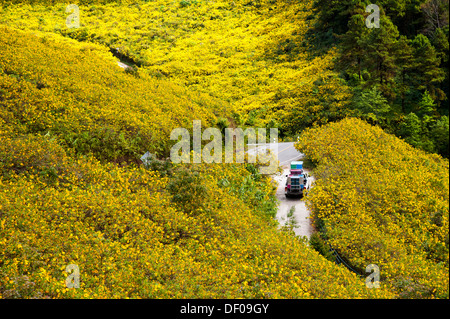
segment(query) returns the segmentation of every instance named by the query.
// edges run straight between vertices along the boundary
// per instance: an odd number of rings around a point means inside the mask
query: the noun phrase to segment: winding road
[[[273,176],[273,179],[278,183],[277,196],[280,202],[276,218],[282,227],[289,222],[288,214],[293,206],[295,210],[291,218],[295,219],[296,225],[293,230],[297,236],[305,236],[309,239],[313,231],[310,218],[309,219],[310,213],[306,206],[303,198],[286,198],[285,195],[284,190],[286,182],[286,177],[289,173],[290,162],[303,159],[304,155],[296,150],[293,142],[288,143],[278,143],[278,160],[283,170],[282,174],[278,173]],[[309,176],[307,187],[311,187],[311,185],[314,181],[314,176]],[[249,153],[255,153],[257,146],[253,144],[253,148],[249,144]],[[310,174],[310,170],[304,169],[306,173]]]

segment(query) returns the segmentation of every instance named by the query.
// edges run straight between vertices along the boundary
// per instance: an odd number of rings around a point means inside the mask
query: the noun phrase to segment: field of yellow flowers
[[[427,154],[410,146],[401,140],[357,119],[347,119],[340,122],[309,130],[303,134],[296,147],[317,164],[315,171],[317,182],[309,194],[307,200],[313,214],[316,226],[330,245],[358,271],[363,273],[367,264],[375,264],[379,267],[382,283],[387,286],[400,297],[409,298],[449,298],[449,161],[437,155]]]
[[[65,10],[67,3],[60,1],[39,2],[23,1],[15,5],[4,5],[0,12],[0,23],[21,29],[45,31],[59,34],[85,42],[103,44],[122,56],[130,59],[142,67],[141,71],[155,77],[166,78],[197,91],[205,92],[230,103],[236,123],[264,127],[281,127],[288,133],[293,134],[303,127],[343,118],[348,112],[345,106],[350,91],[339,79],[336,73],[331,70],[332,62],[336,55],[333,50],[318,58],[305,40],[309,28],[315,21],[311,14],[312,1],[287,1],[263,0],[250,2],[242,0],[228,1],[198,1],[192,0],[178,1],[156,0],[150,1],[108,1],[71,1],[80,6],[80,28],[68,29],[65,25],[68,14]]]
[[[386,289],[367,289],[362,278],[327,260],[291,233],[279,231],[271,217],[276,209],[275,189],[270,179],[262,175],[250,164],[228,164],[177,166],[159,170],[145,169],[135,157],[147,151],[167,153],[167,135],[173,127],[188,125],[194,117],[213,122],[226,105],[207,95],[190,91],[166,80],[154,79],[143,74],[129,74],[120,69],[108,51],[100,45],[81,43],[52,34],[0,26],[0,140],[0,297],[5,298],[366,298],[395,297]],[[80,267],[81,288],[66,288],[66,268],[71,263]]]
[[[366,288],[364,275],[358,275],[327,259],[289,231],[280,230],[273,218],[277,203],[274,184],[252,164],[173,165],[158,159],[152,167],[144,167],[138,158],[148,151],[166,159],[171,145],[170,132],[177,127],[192,128],[192,121],[200,118],[205,126],[216,126],[220,118],[234,112],[235,124],[265,126],[273,118],[292,124],[287,131],[303,125],[322,124],[344,116],[341,101],[349,93],[329,67],[335,54],[331,51],[320,58],[311,55],[307,47],[291,46],[289,36],[306,37],[311,1],[291,3],[267,0],[249,1],[72,1],[80,5],[81,28],[66,29],[66,1],[18,1],[0,1],[0,298],[351,298],[448,297],[448,187],[448,161],[414,150],[399,140],[359,121],[349,120],[307,132],[298,146],[317,164],[317,184],[308,196],[317,226],[328,243],[362,273],[370,262],[381,266],[381,288]],[[65,268],[72,263],[80,268],[81,288],[67,288]],[[111,52],[135,62],[140,67],[124,72]]]
[[[277,231],[275,226],[258,216],[251,205],[232,192],[232,186],[253,183],[252,176],[243,166],[211,167],[202,166],[184,172],[191,177],[174,183],[154,172],[141,168],[120,168],[113,164],[101,164],[93,158],[70,159],[58,143],[45,137],[26,136],[21,138],[4,139],[0,149],[1,163],[0,196],[0,284],[2,296],[6,298],[127,298],[331,298],[336,297],[349,298],[391,296],[387,291],[366,288],[362,279],[325,259],[293,236]],[[69,263],[80,267],[81,287],[77,289],[66,289],[64,281],[67,276],[64,270]],[[180,198],[171,195],[171,188],[187,185],[192,193]]]
[[[62,136],[66,144],[82,154],[87,148],[100,158],[111,160],[136,156],[138,151],[147,150],[164,155],[171,132],[174,128],[182,127],[191,128],[193,119],[201,119],[205,125],[213,125],[217,114],[222,114],[227,106],[206,94],[193,92],[164,80],[153,79],[145,75],[135,76],[125,72],[116,64],[116,60],[106,48],[99,45],[82,43],[53,34],[15,30],[5,26],[0,26],[0,41],[2,48],[0,63],[0,92],[2,96],[2,106],[0,113],[5,128],[15,133],[33,133],[46,131],[53,135]]]

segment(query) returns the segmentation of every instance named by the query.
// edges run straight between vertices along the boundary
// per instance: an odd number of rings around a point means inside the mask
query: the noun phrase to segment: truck
[[[296,162],[291,162],[290,169],[290,174],[285,176],[287,177],[285,188],[285,194],[286,198],[293,196],[299,197],[303,197],[305,189],[307,184],[308,176],[303,170],[303,162],[299,161],[294,161]]]

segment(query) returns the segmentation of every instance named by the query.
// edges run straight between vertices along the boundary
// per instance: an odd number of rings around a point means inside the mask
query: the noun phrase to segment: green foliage
[[[360,117],[366,119],[375,124],[377,124],[381,121],[386,121],[390,112],[391,112],[391,107],[388,103],[387,99],[383,96],[381,91],[375,86],[371,89],[367,89],[355,94],[353,102],[352,107],[356,109],[358,113],[356,114]]]
[[[3,297],[6,299],[37,299],[48,298],[48,296],[43,297],[42,292],[36,291],[36,286],[35,282],[30,281],[28,276],[24,275],[25,276],[19,276],[14,279],[14,283],[15,287],[11,289],[5,290],[3,293]]]
[[[400,136],[402,136],[408,143],[417,147],[419,144],[421,139],[422,127],[420,119],[415,113],[409,113],[405,118],[405,119],[401,124],[399,131]]]
[[[228,119],[226,118],[221,117],[217,119],[216,124],[216,125],[220,130],[222,134],[223,137],[224,135],[226,127],[227,129],[230,125],[230,123]]]
[[[198,3],[196,0],[181,0],[179,3],[181,7],[186,7],[192,5],[194,5]]]
[[[295,233],[294,228],[298,227],[298,222],[296,219],[294,214],[295,210],[295,206],[292,206],[286,216],[287,221],[285,223],[281,228],[281,231],[292,234],[294,237],[295,235]]]
[[[173,164],[169,158],[165,159],[158,159],[155,154],[150,154],[150,157],[146,159],[144,163],[145,167],[149,169],[150,170],[158,172],[160,175],[164,177],[169,176],[169,177],[173,175],[173,169],[174,171]]]
[[[335,257],[331,251],[329,246],[327,244],[322,238],[318,232],[314,232],[310,237],[309,241],[309,245],[327,259],[334,262],[335,261]]]
[[[354,96],[350,106],[358,111],[354,115],[379,125],[390,132],[396,132],[399,136],[409,131],[407,140],[415,146],[431,152],[442,152],[441,155],[446,154],[445,149],[437,146],[430,132],[440,117],[448,114],[449,79],[448,64],[448,18],[445,8],[448,8],[448,1],[430,0],[380,1],[376,3],[380,8],[380,28],[366,28],[365,21],[368,15],[365,11],[365,7],[369,2],[348,0],[344,1],[328,1],[316,0],[313,7],[318,16],[317,23],[314,27],[315,31],[322,35],[333,30],[335,39],[334,43],[340,51],[335,65],[351,88]],[[381,96],[377,95],[365,101],[363,97],[368,97],[366,91],[371,89],[376,86],[385,100],[381,101]],[[411,112],[416,113],[422,122],[420,130],[412,128]],[[372,107],[378,108],[380,112],[371,112]]]
[[[125,73],[132,75],[136,77],[139,77],[139,72],[136,66],[133,66],[125,68]]]
[[[202,204],[202,199],[206,197],[206,189],[201,182],[201,176],[197,170],[190,171],[189,169],[181,168],[176,171],[174,178],[167,184],[167,190],[173,195],[172,199],[182,211],[189,215],[199,214],[204,212],[204,207]]]
[[[25,136],[3,137],[0,144],[0,297],[5,298],[261,298],[391,297],[388,291],[367,291],[362,281],[321,257],[296,238],[280,231],[268,215],[268,208],[276,209],[275,189],[269,178],[258,174],[256,166],[242,164],[182,166],[172,167],[173,174],[164,177],[149,168],[102,163],[91,156],[72,156],[55,136],[31,134]],[[76,264],[80,267],[81,285],[80,289],[68,289],[64,286],[65,268],[68,264]]]
[[[436,105],[433,99],[428,92],[429,91],[425,91],[425,92],[422,97],[422,98],[418,104],[418,109],[416,113],[417,115],[422,117],[431,115],[435,112],[436,108]]]
[[[449,143],[448,132],[448,116],[437,117],[435,114],[437,106],[426,90],[417,106],[415,112],[412,112],[402,119],[396,131],[397,134],[403,138],[410,144],[425,151],[438,153],[445,157],[448,157],[448,147]]]
[[[134,162],[144,148],[142,141],[142,137],[138,134],[129,135],[123,132],[118,132],[111,128],[104,127],[93,131],[88,131],[77,133],[68,132],[62,136],[67,147],[73,149],[76,154],[92,154],[97,158],[104,161],[107,160],[117,160],[121,162],[129,161]]]
[[[443,116],[435,122],[431,130],[430,135],[434,142],[437,152],[443,156],[447,158],[449,157],[449,117],[447,116]]]
[[[266,0],[251,3],[242,0],[234,1],[174,1],[157,0],[148,2],[134,1],[128,5],[120,5],[116,3],[81,6],[81,26],[78,30],[64,28],[66,14],[62,3],[55,4],[52,11],[43,6],[10,6],[0,14],[0,22],[19,29],[36,30],[59,34],[79,41],[102,44],[107,47],[116,57],[139,66],[138,74],[141,79],[147,75],[156,79],[165,79],[187,88],[194,94],[200,92],[216,97],[228,114],[239,114],[241,124],[265,128],[272,118],[277,118],[281,136],[298,131],[298,125],[302,127],[341,119],[347,115],[345,101],[349,96],[348,90],[332,69],[332,60],[337,52],[329,51],[322,57],[311,51],[305,37],[313,20],[305,22],[310,12],[311,2],[277,2]],[[46,25],[40,24],[37,17],[41,17],[48,21]],[[214,110],[214,115],[224,117],[220,110]],[[135,73],[128,68],[125,72]],[[298,123],[291,124],[299,118]]]
[[[66,152],[59,146],[55,140],[33,135],[18,136],[12,139],[2,139],[2,147],[0,150],[0,171],[5,177],[12,178],[18,174],[34,174],[38,175],[47,182],[53,182],[57,179],[59,175],[63,175],[64,171],[63,167],[65,163],[58,163],[58,159],[64,156]]]
[[[445,78],[445,74],[444,69],[439,67],[441,62],[436,50],[432,45],[428,38],[422,34],[418,34],[411,43],[413,50],[414,63],[413,64],[414,71],[412,79],[412,84],[416,89],[421,91],[428,90],[431,96],[435,100],[442,100],[446,99],[444,92],[438,87],[438,84],[443,82]]]

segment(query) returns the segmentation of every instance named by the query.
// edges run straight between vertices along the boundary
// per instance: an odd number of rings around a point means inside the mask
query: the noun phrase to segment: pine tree
[[[381,28],[375,28],[371,29],[366,39],[366,46],[367,50],[366,61],[371,77],[369,81],[366,82],[367,86],[372,86],[378,83],[383,94],[391,101],[393,101],[395,97],[395,77],[397,73],[398,67],[396,64],[396,59],[398,47],[398,41],[399,33],[396,26],[391,21],[389,17],[381,15],[380,20]]]
[[[396,64],[398,68],[397,77],[397,92],[399,96],[401,103],[401,112],[405,114],[405,102],[406,94],[411,90],[410,83],[410,75],[413,64],[413,50],[410,45],[410,41],[404,36],[400,36],[400,37],[397,43],[396,53]]]
[[[391,108],[387,100],[381,93],[377,88],[377,86],[372,87],[374,88],[364,90],[355,96],[352,106],[356,109],[360,116],[361,117],[368,120],[374,124],[384,123],[387,122],[387,118]]]
[[[425,91],[422,96],[421,100],[418,104],[418,109],[416,113],[421,117],[428,116],[432,115],[436,110],[436,105],[434,101],[428,92],[429,91]]]
[[[449,39],[448,41],[449,33],[449,27],[448,25],[443,28],[437,29],[434,33],[432,39],[432,44],[435,48],[438,56],[441,59],[440,68],[444,73],[444,80],[440,84],[440,89],[444,92],[445,96],[441,99],[447,103],[442,103],[438,99],[438,108],[441,114],[445,114],[448,115],[449,104],[448,97],[450,93],[449,89],[450,85],[449,78]]]
[[[315,0],[313,4],[313,8],[318,16],[318,23],[316,27],[319,31],[327,31],[331,28],[335,34],[344,34],[348,29],[348,22],[353,13],[353,10],[357,7],[363,7],[361,0]]]
[[[413,65],[413,86],[417,89],[423,91],[428,90],[431,97],[435,100],[441,100],[445,99],[445,94],[439,87],[440,83],[445,80],[445,72],[440,67],[441,60],[438,55],[435,49],[431,44],[429,40],[426,36],[419,33],[412,42],[414,60]]]
[[[341,48],[339,59],[338,68],[350,75],[353,73],[357,74],[360,82],[362,81],[362,71],[365,67],[366,51],[365,40],[369,31],[365,24],[365,17],[361,14],[357,14],[352,16],[349,22],[349,31],[340,37],[342,41],[340,48]]]
[[[431,130],[430,134],[433,140],[436,147],[436,151],[441,155],[447,158],[449,157],[449,117],[443,116],[435,122]]]
[[[411,112],[404,119],[399,128],[398,134],[408,143],[414,146],[418,146],[420,143],[421,127],[422,127],[420,119],[416,114]]]

